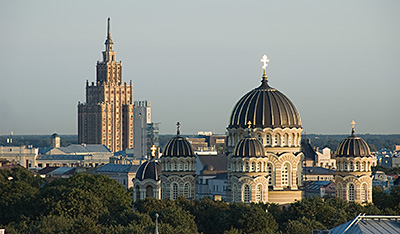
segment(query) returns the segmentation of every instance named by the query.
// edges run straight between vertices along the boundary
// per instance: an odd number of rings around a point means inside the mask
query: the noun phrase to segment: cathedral
[[[107,146],[113,152],[133,148],[134,144],[134,106],[132,101],[133,97],[133,92],[132,81],[128,84],[122,81],[122,62],[116,60],[116,53],[113,49],[113,42],[111,38],[110,23],[110,18],[108,18],[108,22],[107,37],[105,43],[105,51],[102,52],[103,56],[103,61],[97,62],[96,69],[96,82],[86,82],[86,103],[78,103],[78,142],[81,144],[99,144]]]

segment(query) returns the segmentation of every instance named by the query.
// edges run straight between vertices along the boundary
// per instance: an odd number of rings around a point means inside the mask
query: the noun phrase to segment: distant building
[[[303,187],[304,185],[304,193],[305,197],[310,197],[314,196],[323,197],[328,195],[329,196],[335,196],[335,183],[332,181],[305,181]]]
[[[326,147],[320,151],[316,151],[317,156],[316,160],[316,164],[317,166],[329,169],[336,169],[336,164],[335,155],[332,153],[330,148]]]
[[[372,186],[374,187],[378,186],[382,188],[383,190],[387,191],[391,190],[390,189],[394,184],[395,179],[398,179],[388,175],[387,175],[382,171],[375,171],[375,173],[373,175]]]
[[[96,82],[86,82],[86,103],[78,103],[78,143],[106,145],[112,152],[116,152],[134,147],[134,107],[132,102],[133,98],[133,93],[132,80],[129,85],[122,82],[122,62],[116,60],[116,53],[113,49],[113,42],[111,38],[110,23],[110,18],[108,18],[108,23],[107,38],[105,42],[105,51],[103,51],[103,62],[98,61],[96,67]]]
[[[227,176],[227,157],[224,153],[220,155],[196,155],[196,173],[197,177],[196,188],[196,198],[200,199],[204,197],[209,197],[215,200],[226,200]]]
[[[80,166],[87,167],[95,167],[101,165],[107,164],[109,162],[109,158],[113,156],[112,152],[104,145],[81,145],[70,145],[66,147],[53,148],[47,151],[46,154],[42,154],[37,157],[36,164],[39,168],[50,167],[48,166],[65,167],[76,167]]]
[[[334,181],[335,170],[332,170],[321,167],[303,167],[303,183],[307,181]]]
[[[133,187],[133,183],[132,181],[134,177],[135,179],[136,173],[140,165],[133,165],[111,164],[107,164],[99,168],[94,171],[94,174],[100,174],[109,176],[110,178],[115,180],[127,189]]]
[[[61,147],[61,141],[60,136],[56,133],[55,133],[51,136],[52,140],[52,144],[51,147],[53,148],[57,148]]]
[[[38,148],[34,148],[31,146],[0,146],[0,159],[3,159],[8,160],[14,164],[18,164],[26,168],[36,167],[36,162],[38,155],[39,150]]]

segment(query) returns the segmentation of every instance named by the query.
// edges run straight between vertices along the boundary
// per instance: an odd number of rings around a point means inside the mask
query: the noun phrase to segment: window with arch
[[[367,184],[365,183],[363,183],[361,187],[360,196],[361,201],[363,202],[367,202],[368,195]]]
[[[344,171],[348,171],[348,163],[346,162],[344,162]]]
[[[189,182],[186,182],[184,185],[184,194],[185,198],[189,199],[190,197],[191,199],[191,186]]]
[[[256,194],[256,202],[262,202],[263,193],[263,189],[261,184],[259,184],[257,185]]]
[[[349,183],[348,188],[348,201],[350,202],[354,202],[355,200],[355,185],[353,183]]]
[[[274,185],[273,180],[273,165],[270,163],[268,163],[267,166],[267,170],[269,177],[268,184],[269,186],[273,186]]]
[[[251,171],[255,171],[256,167],[255,162],[252,162],[251,165]]]
[[[269,145],[267,146],[271,145],[271,134],[267,134],[266,137],[266,143],[265,141],[266,145]]]
[[[289,137],[287,133],[284,134],[283,142],[283,146],[288,146],[289,144],[288,140],[289,142]]]
[[[248,172],[249,170],[249,163],[247,161],[245,164],[245,171]]]
[[[366,162],[362,162],[361,167],[361,171],[364,171],[366,167]]]
[[[290,182],[289,179],[290,181],[290,167],[289,163],[285,163],[282,168],[282,174],[281,172],[282,182],[282,186],[284,187],[288,187]]]
[[[358,171],[359,171],[360,165],[359,161],[358,163],[357,161],[355,165],[355,170]]]
[[[178,169],[178,162],[174,162],[174,170],[177,171]]]
[[[146,186],[146,197],[153,197],[153,187],[151,185],[147,185],[149,186]]]
[[[277,146],[281,145],[281,138],[280,134],[276,134],[274,138],[274,145],[279,145]]]
[[[166,198],[166,184],[163,182],[161,185],[161,197],[162,199]]]
[[[239,200],[238,188],[236,182],[233,186],[233,191],[232,198],[234,202],[238,202]]]
[[[188,169],[188,162],[185,162],[184,165],[184,170],[187,171]]]
[[[136,185],[135,190],[136,190],[135,193],[136,191],[135,200],[137,201],[141,199],[140,196],[140,189],[139,185]]]
[[[350,171],[354,171],[354,163],[352,162],[350,162]]]
[[[168,166],[168,170],[171,171],[172,169],[172,163],[171,162],[167,162]]]
[[[337,186],[336,190],[336,194],[338,198],[342,198],[342,187],[341,183],[338,183]]]
[[[292,133],[292,145],[295,146],[296,144],[296,138],[294,133]]]
[[[238,171],[243,171],[243,162],[240,162],[240,170]]]
[[[257,136],[257,140],[259,140],[263,145],[263,138],[261,134],[258,134]]]
[[[256,169],[257,172],[259,172],[261,168],[261,162],[257,162]]]
[[[177,199],[179,194],[179,190],[178,190],[179,188],[177,183],[175,182],[176,183],[172,183],[171,188],[172,186],[172,200],[176,200]]]
[[[183,162],[179,162],[180,167],[179,170],[182,171],[183,171],[183,165],[184,163]]]
[[[251,197],[251,189],[249,184],[245,184],[243,190],[243,201],[246,203],[250,203]]]

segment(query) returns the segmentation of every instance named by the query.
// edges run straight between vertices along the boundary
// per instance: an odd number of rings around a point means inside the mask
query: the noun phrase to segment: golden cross
[[[352,124],[352,128],[354,128],[356,123],[355,123],[354,119],[351,123]]]
[[[247,124],[249,129],[250,127],[251,129],[252,122],[250,121],[249,120]]]
[[[156,155],[155,155],[157,148],[155,145],[151,145],[153,146],[149,149],[151,150],[151,154],[154,158]]]
[[[263,65],[262,67],[264,71],[264,74],[266,74],[266,69],[270,60],[269,59],[265,53],[264,55],[260,61],[264,64]]]

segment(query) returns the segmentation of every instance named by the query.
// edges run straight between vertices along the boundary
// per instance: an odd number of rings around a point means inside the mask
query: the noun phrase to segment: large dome
[[[139,167],[136,173],[136,179],[142,181],[146,179],[152,179],[158,181],[161,174],[161,165],[159,162],[159,161],[153,159],[145,162]]]
[[[187,140],[182,137],[178,135],[169,141],[166,145],[164,149],[163,156],[161,157],[194,157],[194,153],[193,149],[191,145]]]
[[[348,137],[341,142],[337,148],[336,153],[337,157],[366,157],[371,156],[370,150],[368,145],[362,138],[355,136],[354,129],[355,128],[353,128],[351,136]]]
[[[236,146],[232,157],[264,157],[265,155],[264,148],[260,141],[254,138],[250,138],[249,136],[240,140]]]
[[[246,122],[251,121],[254,128],[296,128],[301,127],[301,121],[300,116],[294,104],[283,94],[277,90],[269,86],[267,80],[263,79],[261,85],[244,95],[235,105],[231,114],[228,128],[246,128]]]

